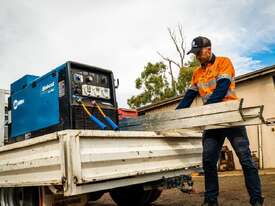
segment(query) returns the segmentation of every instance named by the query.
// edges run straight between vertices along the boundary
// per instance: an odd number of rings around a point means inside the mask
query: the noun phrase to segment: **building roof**
[[[266,67],[261,69],[246,73],[247,74],[240,75],[235,78],[236,82],[237,83],[242,82],[248,80],[249,80],[262,76],[275,73],[275,65],[271,65],[273,66]]]
[[[118,110],[130,112],[136,112],[137,110],[136,109],[122,108],[118,108]]]
[[[235,78],[236,83],[238,83],[254,79],[259,77],[264,76],[269,74],[270,75],[274,73],[275,73],[275,65],[273,65],[268,67],[267,67],[257,70],[240,75]],[[141,107],[137,109],[138,113],[141,113],[164,105],[174,104],[173,103],[177,102],[182,99],[184,95],[177,95],[179,96],[169,98],[162,101]]]

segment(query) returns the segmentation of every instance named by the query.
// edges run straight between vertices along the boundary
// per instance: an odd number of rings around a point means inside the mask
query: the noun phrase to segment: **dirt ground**
[[[244,183],[243,176],[229,176],[225,177],[220,177],[220,197],[219,201],[221,206],[248,206],[249,198],[246,191]],[[184,194],[178,190],[175,189],[171,190],[166,190],[156,202],[152,206],[200,206],[203,199],[203,190],[204,186],[203,181],[203,177],[195,177],[194,179],[196,194]],[[262,175],[261,177],[263,188],[263,193],[265,197],[265,206],[275,206],[275,175]],[[109,195],[104,195],[101,199],[94,203],[91,203],[90,206],[114,206],[116,205],[111,199]]]

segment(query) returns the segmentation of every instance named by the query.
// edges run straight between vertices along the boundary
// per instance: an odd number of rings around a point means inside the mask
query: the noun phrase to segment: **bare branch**
[[[157,52],[159,56],[162,56],[160,57],[166,61],[168,61],[168,64],[170,62],[177,66],[179,68],[181,68],[180,64],[179,64],[173,60],[167,57],[165,57],[159,52]]]
[[[179,24],[178,27],[179,32],[180,36],[181,43],[180,41],[180,43],[182,56],[183,58],[181,58],[181,67],[185,66],[184,65],[183,60],[184,59],[185,55],[185,44],[183,32],[182,25]]]
[[[182,61],[184,58],[184,57],[178,45],[177,39],[175,33],[173,32],[172,31],[169,27],[168,30],[170,37],[172,40],[175,46],[177,51],[179,54],[181,61],[182,63]]]
[[[165,57],[159,52],[157,52],[161,57],[163,59],[166,61],[168,61],[169,73],[171,77],[172,87],[173,90],[175,94],[177,94],[175,81],[172,69],[172,63],[179,67],[180,69],[180,65],[174,61],[168,58],[169,57]]]

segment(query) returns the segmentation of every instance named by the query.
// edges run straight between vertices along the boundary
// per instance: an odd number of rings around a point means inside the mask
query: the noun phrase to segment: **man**
[[[218,201],[219,187],[217,171],[217,163],[225,138],[227,137],[234,149],[242,166],[244,174],[246,187],[250,197],[250,203],[254,206],[259,206],[263,205],[263,200],[261,192],[261,184],[257,169],[251,157],[251,152],[249,146],[249,142],[245,127],[242,126],[223,129],[217,129],[205,130],[203,134],[203,167],[205,174],[205,194],[203,206],[218,206]],[[200,64],[202,65],[193,72],[191,86],[186,92],[184,97],[179,104],[176,109],[180,109],[189,107],[197,95],[201,96],[204,104],[208,104],[237,99],[235,92],[235,84],[234,80],[235,74],[234,68],[229,58],[223,57],[216,57],[211,50],[211,43],[209,39],[205,37],[197,37],[192,42],[192,48],[187,54],[194,53]]]

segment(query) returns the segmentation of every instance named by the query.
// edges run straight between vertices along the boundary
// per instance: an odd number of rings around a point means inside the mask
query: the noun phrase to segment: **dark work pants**
[[[238,157],[243,169],[245,180],[246,187],[249,194],[251,203],[258,201],[262,202],[261,184],[257,169],[253,161],[251,156],[251,152],[249,146],[249,142],[246,131],[246,128],[242,126],[243,127],[235,127],[231,128],[219,129],[205,130],[203,136],[203,166],[205,174],[205,201],[210,202],[216,202],[219,192],[219,187],[217,171],[217,164],[224,141],[227,136]]]

